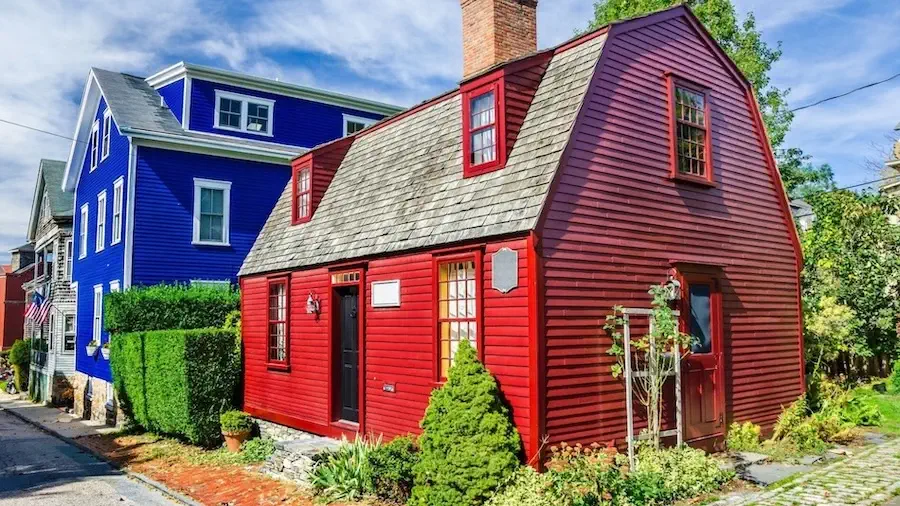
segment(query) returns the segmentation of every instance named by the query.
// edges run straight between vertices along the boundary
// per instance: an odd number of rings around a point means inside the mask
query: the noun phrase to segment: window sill
[[[104,251],[105,249],[105,247],[103,247],[95,249],[95,253],[99,253]]]
[[[681,182],[710,188],[716,188],[718,185],[714,182],[702,177],[690,176],[681,174],[677,174],[671,177],[671,179],[677,182]]]
[[[267,369],[271,371],[282,372],[290,372],[290,364],[267,363]]]
[[[489,173],[502,169],[504,165],[498,161],[493,161],[491,162],[487,162],[476,166],[464,167],[464,178],[476,177],[477,176]]]
[[[196,240],[191,243],[197,246],[204,246],[225,247],[229,247],[231,246],[229,242],[220,242],[202,241]]]
[[[249,134],[255,135],[263,137],[274,137],[272,133],[264,132],[259,132],[248,130],[241,129],[237,128],[233,128],[215,125],[214,129],[230,132]]]
[[[121,239],[113,241],[110,244],[110,246],[113,246],[121,243]]]
[[[341,420],[334,421],[331,425],[336,428],[348,431],[358,431],[360,425],[356,422],[353,422],[341,419]]]

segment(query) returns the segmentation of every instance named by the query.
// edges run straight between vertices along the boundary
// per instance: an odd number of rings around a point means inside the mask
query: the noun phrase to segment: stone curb
[[[86,453],[90,454],[109,465],[112,469],[151,488],[156,489],[168,498],[187,506],[204,506],[204,505],[178,492],[171,489],[165,485],[142,474],[128,470],[124,468],[104,455],[70,437],[66,436],[15,411],[5,407],[4,403],[0,401],[0,411],[6,412],[28,424]]]

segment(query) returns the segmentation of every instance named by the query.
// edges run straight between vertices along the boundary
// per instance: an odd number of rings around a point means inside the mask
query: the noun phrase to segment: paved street
[[[171,506],[175,504],[156,491],[115,471],[105,463],[54,437],[39,430],[0,409],[0,506],[64,505],[83,504],[92,506],[127,505]]]

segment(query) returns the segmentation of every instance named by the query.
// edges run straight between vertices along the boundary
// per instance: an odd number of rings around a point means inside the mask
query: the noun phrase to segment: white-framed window
[[[216,106],[214,118],[214,127],[220,129],[271,136],[275,101],[267,99],[223,91],[216,89],[215,94]]]
[[[105,246],[106,218],[106,211],[107,195],[105,189],[98,194],[97,201],[97,207],[96,241],[96,252],[100,252],[104,250]]]
[[[355,116],[347,114],[343,114],[343,137],[356,133],[377,122],[379,120]]]
[[[120,292],[120,281],[118,280],[113,280],[109,282],[110,292],[111,293],[115,293]]]
[[[63,352],[68,353],[74,352],[76,345],[76,318],[74,314],[67,313],[63,315],[64,320],[63,333]]]
[[[51,352],[54,350],[55,340],[58,333],[56,327],[57,321],[55,313],[52,310],[49,316],[48,341],[48,351]]]
[[[113,193],[112,224],[111,222],[112,231],[111,245],[117,244],[121,241],[122,235],[122,224],[124,180],[122,176],[113,183]]]
[[[89,209],[89,205],[86,203],[81,206],[79,229],[79,258],[84,258],[87,256],[88,244]]]
[[[230,196],[231,182],[194,178],[193,238],[193,244],[229,246]]]
[[[95,121],[92,126],[90,146],[90,171],[93,172],[97,167],[99,159],[99,144],[100,140],[99,135],[99,122]]]
[[[103,307],[103,284],[94,285],[93,312],[92,339],[98,343],[101,343],[102,329]]]
[[[64,259],[65,265],[64,274],[64,278],[67,282],[72,280],[74,250],[73,239],[69,238],[65,240],[64,253],[65,257]]]
[[[111,127],[111,112],[108,108],[104,111],[103,120],[103,127],[101,155],[101,161],[106,159],[109,155],[110,151]]]

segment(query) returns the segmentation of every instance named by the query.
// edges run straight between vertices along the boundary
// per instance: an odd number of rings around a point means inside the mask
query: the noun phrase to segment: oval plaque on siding
[[[518,252],[504,247],[492,255],[492,287],[502,293],[507,293],[517,287],[518,279]]]

